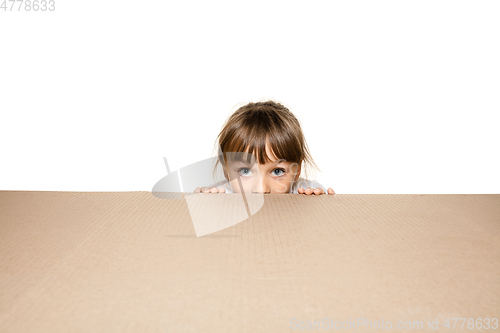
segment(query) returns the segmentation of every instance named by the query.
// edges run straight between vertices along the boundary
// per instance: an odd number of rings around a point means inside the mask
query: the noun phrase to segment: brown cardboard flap
[[[424,331],[455,331],[442,326],[448,318],[500,318],[500,195],[290,195],[265,195],[262,207],[249,218],[219,231],[197,237],[186,199],[161,199],[148,192],[78,192],[0,191],[0,332],[281,332],[298,331],[312,324],[320,331],[343,324],[338,330],[373,331],[368,325],[390,321],[394,330],[399,322],[422,322]],[[223,214],[240,214],[241,196],[237,194],[196,194],[200,207],[213,208]],[[438,321],[439,330],[428,328]]]

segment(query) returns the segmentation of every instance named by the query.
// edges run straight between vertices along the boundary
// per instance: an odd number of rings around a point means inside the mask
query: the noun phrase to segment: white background
[[[155,183],[167,173],[162,157],[167,157],[172,171],[212,156],[216,137],[235,105],[270,97],[288,106],[301,122],[313,158],[321,170],[316,176],[319,182],[339,193],[500,193],[499,125],[500,103],[500,1],[494,1],[224,1],[92,1],[56,0],[56,10],[52,12],[16,11],[0,11],[0,143],[0,190],[87,191],[150,191]]]

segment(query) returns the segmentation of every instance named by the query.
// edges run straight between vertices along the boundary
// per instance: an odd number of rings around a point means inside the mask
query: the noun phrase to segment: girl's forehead
[[[263,164],[259,163],[258,162],[258,161],[254,159],[250,161],[246,159],[238,159],[236,160],[229,160],[228,163],[231,164],[238,166],[242,165],[249,166],[259,165],[262,166],[266,166],[287,165],[292,163],[283,159],[273,160]]]
[[[274,152],[271,145],[268,139],[266,142],[264,155],[262,160],[266,161],[267,156],[267,162],[263,164],[259,163],[259,147],[252,145],[248,145],[244,151],[236,152],[227,152],[225,153],[227,161],[226,162],[233,164],[238,162],[240,164],[242,163],[254,165],[254,164],[265,165],[289,164],[292,163],[287,161],[282,158],[278,158]],[[253,152],[250,152],[250,148],[252,148]]]

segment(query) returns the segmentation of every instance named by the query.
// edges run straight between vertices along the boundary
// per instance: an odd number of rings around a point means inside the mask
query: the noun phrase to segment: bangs
[[[239,128],[234,134],[231,141],[226,144],[223,149],[226,161],[240,161],[253,164],[257,161],[260,164],[265,164],[279,160],[285,160],[288,162],[301,162],[301,150],[296,148],[301,144],[295,137],[281,128],[276,126],[260,126],[252,128]],[[268,155],[266,149],[266,143],[270,152],[272,156]]]
[[[215,175],[217,163],[221,163],[224,169],[229,160],[245,162],[251,164],[257,163],[262,164],[274,163],[279,160],[283,162],[296,163],[300,166],[304,163],[304,169],[307,178],[307,167],[315,164],[310,155],[299,121],[288,108],[281,104],[273,101],[264,101],[255,103],[251,102],[237,109],[225,122],[216,140],[218,155],[214,169]],[[224,177],[228,179],[226,171]]]

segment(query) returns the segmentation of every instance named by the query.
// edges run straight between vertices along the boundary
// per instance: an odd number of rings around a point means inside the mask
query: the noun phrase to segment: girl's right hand
[[[209,188],[205,187],[197,187],[194,191],[194,193],[214,193],[212,194],[221,193],[225,193],[225,189],[223,188],[218,189],[216,186],[213,186]]]

